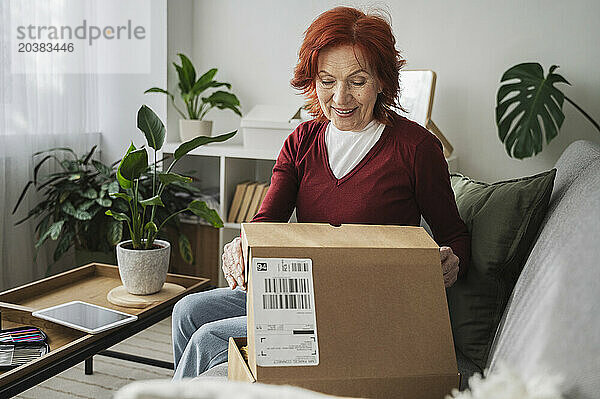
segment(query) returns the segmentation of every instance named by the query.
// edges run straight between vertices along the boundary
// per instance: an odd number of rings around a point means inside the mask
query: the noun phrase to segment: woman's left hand
[[[445,246],[440,248],[440,255],[445,287],[449,287],[453,285],[457,279],[459,270],[459,258],[455,255],[450,247]]]

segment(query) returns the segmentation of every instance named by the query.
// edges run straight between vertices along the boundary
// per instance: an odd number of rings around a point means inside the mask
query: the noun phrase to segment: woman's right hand
[[[245,290],[246,286],[244,278],[244,263],[241,242],[241,238],[237,237],[224,246],[222,258],[222,270],[229,285],[232,290],[238,286]]]

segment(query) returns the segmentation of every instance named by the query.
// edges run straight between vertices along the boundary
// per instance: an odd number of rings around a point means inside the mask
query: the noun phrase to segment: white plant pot
[[[212,121],[199,120],[194,120],[180,119],[179,122],[180,136],[182,143],[193,139],[199,136],[206,136],[210,137],[212,132]]]
[[[121,280],[127,291],[132,294],[137,295],[147,295],[159,292],[165,282],[169,264],[171,246],[169,242],[161,240],[155,240],[153,244],[159,248],[145,250],[131,249],[125,248],[133,242],[130,240],[117,244],[117,261]]]

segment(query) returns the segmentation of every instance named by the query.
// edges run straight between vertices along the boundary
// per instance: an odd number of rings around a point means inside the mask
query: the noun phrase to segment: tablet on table
[[[137,316],[96,305],[80,301],[73,301],[32,312],[33,316],[50,321],[92,334],[96,334],[137,320]]]

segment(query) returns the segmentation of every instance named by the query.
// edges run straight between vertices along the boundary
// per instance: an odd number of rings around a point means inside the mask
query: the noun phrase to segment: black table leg
[[[174,363],[170,362],[163,361],[151,358],[139,356],[131,354],[125,353],[109,350],[105,350],[98,353],[97,355],[100,355],[119,359],[162,368],[168,369],[174,371]]]
[[[92,375],[93,373],[93,356],[92,356],[85,359],[85,375]]]

